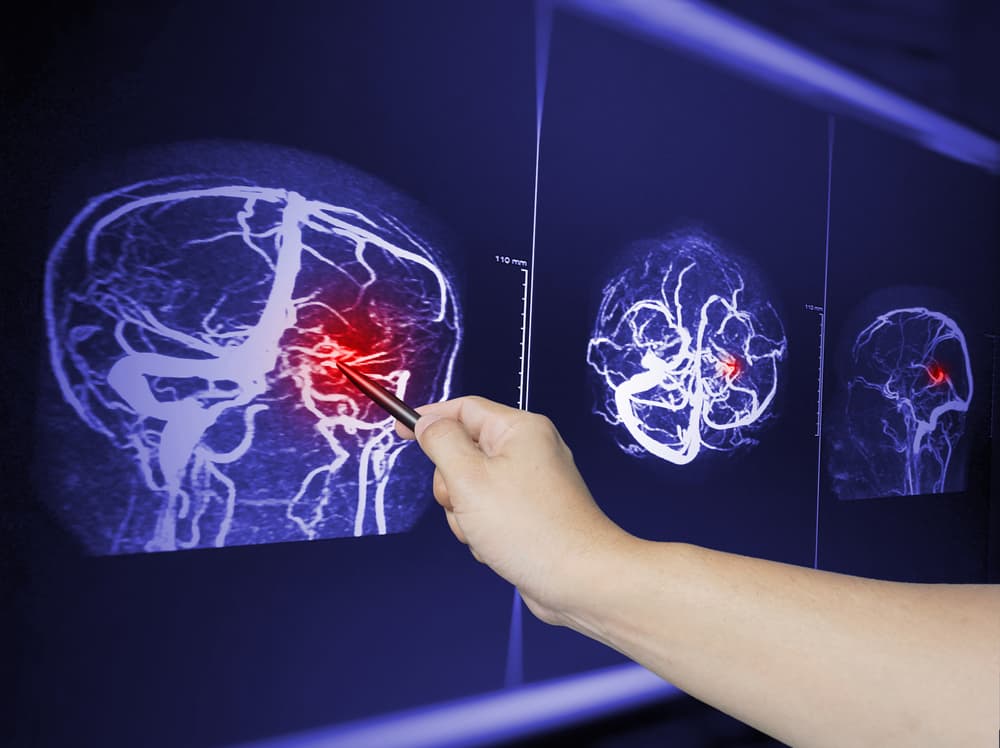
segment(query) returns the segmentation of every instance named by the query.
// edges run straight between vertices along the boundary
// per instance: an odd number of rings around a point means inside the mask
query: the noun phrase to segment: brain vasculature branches
[[[851,349],[851,374],[847,383],[846,432],[837,444],[837,464],[832,466],[838,494],[843,498],[938,493],[945,491],[952,459],[964,430],[964,419],[972,401],[974,386],[968,347],[963,332],[951,316],[920,306],[895,308],[880,314],[857,334]],[[853,461],[844,462],[844,452],[855,456]]]
[[[631,263],[606,285],[587,351],[587,362],[597,377],[599,397],[594,411],[616,428],[616,437],[623,450],[634,455],[650,455],[677,465],[689,464],[704,450],[731,451],[757,442],[752,435],[767,418],[779,386],[780,365],[786,354],[787,342],[780,319],[772,305],[744,280],[749,274],[708,235],[702,231],[689,231],[635,245]]]
[[[108,537],[108,553],[384,533],[411,525],[419,509],[391,499],[397,462],[406,444],[394,435],[393,421],[355,392],[335,368],[337,358],[352,363],[403,397],[422,402],[449,396],[461,331],[453,285],[432,249],[398,220],[374,208],[339,205],[289,189],[257,185],[242,179],[184,175],[137,183],[96,197],[73,221],[50,254],[46,282],[46,314],[52,367],[63,397],[89,427],[105,436],[141,478],[124,517]]]

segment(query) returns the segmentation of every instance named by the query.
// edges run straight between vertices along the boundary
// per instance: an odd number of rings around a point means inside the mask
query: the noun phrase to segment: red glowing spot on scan
[[[934,385],[940,385],[946,382],[949,377],[943,367],[937,362],[932,362],[925,367],[927,373],[931,384]]]
[[[381,357],[369,352],[371,335],[354,327],[342,323],[306,325],[293,337],[286,338],[282,346],[286,367],[299,390],[303,392],[310,404],[320,410],[336,409],[345,397],[353,399],[355,392],[336,365],[338,361],[364,369],[378,363]]]
[[[725,357],[720,359],[717,364],[717,371],[719,375],[729,381],[734,380],[740,373],[742,368],[739,360],[730,354]]]

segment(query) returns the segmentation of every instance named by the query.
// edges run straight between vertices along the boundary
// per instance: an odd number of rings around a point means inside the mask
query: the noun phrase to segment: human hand
[[[472,554],[518,588],[532,612],[549,623],[563,623],[562,616],[572,606],[573,596],[587,587],[586,569],[626,535],[600,511],[576,468],[571,453],[551,421],[545,417],[513,409],[479,397],[464,397],[417,408],[422,415],[415,428],[418,443],[436,466],[432,488],[456,537],[471,548]],[[413,432],[397,422],[396,431],[405,438],[414,438]]]

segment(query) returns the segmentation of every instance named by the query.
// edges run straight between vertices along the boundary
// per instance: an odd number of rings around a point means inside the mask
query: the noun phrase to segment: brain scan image
[[[973,395],[973,378],[966,338],[954,319],[941,312],[920,306],[887,309],[857,333],[850,348],[845,400],[838,409],[829,465],[834,493],[841,499],[848,499],[940,493],[964,488],[965,478],[958,456],[965,420]]]
[[[780,318],[747,268],[724,249],[717,240],[701,230],[690,230],[634,245],[628,265],[605,286],[587,352],[587,362],[595,377],[598,395],[595,412],[613,427],[619,446],[630,455],[653,457],[677,465],[687,465],[706,452],[729,452],[757,443],[754,435],[770,417],[788,344]]]
[[[346,361],[410,402],[421,403],[449,397],[462,333],[453,277],[436,248],[390,210],[405,202],[387,187],[329,159],[294,152],[295,176],[282,180],[274,151],[243,147],[224,173],[170,173],[177,166],[166,158],[157,167],[158,176],[116,186],[90,199],[54,245],[47,265],[45,307],[51,367],[61,395],[76,421],[75,439],[45,449],[63,452],[51,504],[65,523],[93,553],[124,553],[393,533],[410,529],[430,501],[421,491],[428,475],[415,480],[406,442],[395,436],[393,420],[359,393],[336,368],[336,360]]]

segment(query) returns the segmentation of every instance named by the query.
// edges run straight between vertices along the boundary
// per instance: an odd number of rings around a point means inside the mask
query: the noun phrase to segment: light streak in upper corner
[[[694,0],[555,0],[561,6],[593,16],[628,31],[685,51],[750,78],[808,100],[824,108],[860,117],[948,157],[1000,174],[1000,142],[829,61],[733,15]]]

